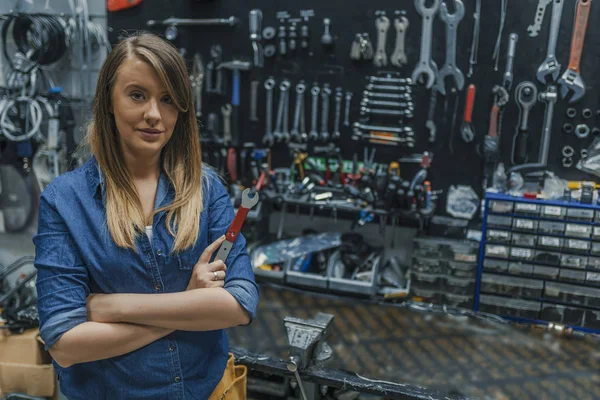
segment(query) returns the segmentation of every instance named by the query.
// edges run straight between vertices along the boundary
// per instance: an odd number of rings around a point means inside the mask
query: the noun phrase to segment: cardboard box
[[[39,337],[39,329],[30,329],[19,335],[12,334],[5,330],[0,331],[0,395],[12,392],[24,393],[33,396],[57,398],[57,388],[55,371],[49,354],[44,349]]]

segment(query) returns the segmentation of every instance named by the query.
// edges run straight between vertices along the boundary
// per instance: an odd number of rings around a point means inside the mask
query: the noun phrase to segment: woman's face
[[[122,151],[127,155],[137,157],[149,157],[158,156],[172,135],[178,116],[178,111],[167,91],[150,65],[136,57],[128,57],[119,67],[115,84],[112,93],[112,109],[120,139]]]

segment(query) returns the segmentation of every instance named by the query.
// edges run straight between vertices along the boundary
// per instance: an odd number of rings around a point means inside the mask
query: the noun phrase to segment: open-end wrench
[[[318,140],[319,136],[317,129],[318,107],[318,103],[320,90],[319,86],[315,83],[311,89],[312,102],[311,105],[311,130],[309,133],[309,140],[314,141]]]
[[[530,37],[537,37],[541,28],[546,9],[548,5],[553,1],[551,0],[538,0],[538,3],[536,11],[534,20],[534,24],[529,25],[527,28]]]
[[[437,77],[437,89],[442,95],[446,94],[444,79],[448,76],[453,76],[456,86],[459,91],[463,89],[465,81],[463,73],[456,64],[457,30],[460,22],[464,16],[464,6],[461,0],[454,0],[455,10],[454,14],[449,14],[446,3],[442,3],[440,7],[440,17],[446,25],[446,61],[444,65],[440,70]]]
[[[518,34],[512,32],[509,37],[509,43],[507,55],[506,65],[505,72],[503,76],[503,85],[509,92],[511,88],[513,83],[513,68],[514,60],[516,52],[516,45],[518,41]]]
[[[415,135],[411,127],[405,126],[407,127],[391,127],[374,125],[364,124],[356,121],[353,125],[354,130],[355,129],[373,131],[379,131],[390,132],[402,134],[409,136]]]
[[[369,91],[377,90],[390,91],[397,91],[411,93],[412,89],[408,86],[402,85],[394,86],[396,85],[379,85],[370,83],[365,86],[365,89]]]
[[[403,85],[411,85],[413,81],[409,78],[400,78],[384,77],[374,76],[370,76],[369,75],[368,80],[371,84],[386,83],[395,83]]]
[[[580,62],[585,38],[592,0],[578,0],[576,8],[576,14],[572,38],[570,59],[568,68],[557,83],[561,85],[561,96],[565,99],[570,92],[574,92],[568,103],[575,103],[585,95],[586,87],[580,75]]]
[[[296,85],[296,101],[294,115],[294,120],[292,129],[291,134],[291,141],[299,143],[304,141],[299,129],[300,125],[301,114],[304,109],[304,95],[306,87],[303,81]]]
[[[405,108],[413,109],[415,105],[411,102],[399,102],[379,100],[375,100],[367,98],[363,98],[361,101],[361,106],[382,106],[386,107]]]
[[[171,17],[164,20],[148,20],[146,25],[150,27],[159,25],[168,26],[228,26],[232,27],[236,25],[239,21],[238,17],[232,16],[228,18],[218,18],[196,19],[175,18]]]
[[[361,115],[368,115],[366,114],[375,115],[398,116],[409,118],[413,118],[413,110],[409,109],[403,110],[398,110],[378,109],[374,109],[362,106],[360,110]]]
[[[228,146],[232,141],[231,122],[232,104],[224,104],[221,108],[223,119],[223,139],[226,146]]]
[[[390,58],[390,63],[397,67],[401,67],[407,63],[407,57],[405,51],[405,40],[406,32],[409,26],[409,20],[404,16],[400,16],[394,19],[394,27],[396,31],[396,38],[395,49]]]
[[[520,83],[516,88],[515,93],[515,100],[520,109],[519,118],[519,122],[515,133],[513,137],[512,164],[521,164],[527,162],[528,154],[528,140],[529,136],[528,131],[528,120],[531,108],[536,104],[538,92],[535,84],[528,81]]]
[[[273,89],[275,85],[275,79],[269,78],[265,81],[264,85],[266,92],[266,131],[263,137],[262,141],[265,146],[270,147],[274,144],[274,138],[272,132],[272,126],[273,94]]]
[[[427,78],[427,80],[425,84],[427,88],[431,88],[435,82],[438,72],[437,66],[431,56],[433,20],[440,6],[440,0],[433,0],[433,5],[429,8],[425,7],[426,0],[414,0],[417,11],[423,18],[421,44],[420,59],[411,77],[413,82],[417,82],[419,77],[424,74]]]
[[[276,143],[281,142],[283,138],[284,120],[284,112],[286,104],[286,93],[290,87],[290,83],[288,80],[284,80],[280,83],[279,90],[279,96],[277,114],[275,129],[273,136]]]
[[[236,239],[240,232],[246,219],[248,212],[259,202],[259,194],[255,192],[251,198],[251,189],[248,188],[242,192],[241,200],[241,204],[233,220],[225,234],[226,238],[219,248],[214,260],[220,260],[225,262],[229,254],[235,243]]]
[[[290,139],[289,126],[289,103],[290,91],[289,89],[290,85],[289,81],[283,81],[287,82],[287,88],[284,92],[284,110],[283,115],[282,134],[281,138],[283,143],[289,143]]]
[[[548,41],[546,60],[538,67],[536,78],[545,85],[548,81],[555,82],[559,75],[561,67],[557,60],[555,53],[564,3],[565,0],[553,0],[552,13],[550,29],[550,33]]]
[[[387,93],[375,92],[366,90],[364,91],[363,92],[363,97],[374,98],[392,99],[405,100],[411,100],[411,96],[410,93]]]
[[[332,140],[337,141],[341,137],[340,128],[341,112],[343,96],[342,90],[341,86],[336,89],[335,99],[335,103],[336,107],[335,108],[334,131],[332,135]]]
[[[324,84],[323,88],[321,91],[322,108],[321,109],[321,140],[325,142],[329,141],[329,133],[328,129],[329,115],[329,107],[331,91],[328,84]]]
[[[437,91],[436,87],[431,89],[430,102],[427,117],[427,119],[425,123],[425,127],[429,130],[429,142],[434,144],[436,137],[436,132],[437,130],[434,119],[437,102]]]
[[[389,29],[390,23],[389,18],[381,14],[376,20],[375,25],[378,33],[377,46],[376,52],[374,57],[373,62],[376,67],[382,67],[387,65],[386,43],[387,33]]]
[[[473,18],[474,22],[473,27],[473,31],[471,49],[469,61],[469,70],[467,74],[468,77],[471,77],[473,73],[473,65],[477,64],[478,54],[480,27],[481,4],[481,0],[476,0],[475,13],[474,11]]]
[[[250,102],[250,120],[254,122],[255,122],[259,121],[257,112],[258,92],[258,88],[260,84],[260,82],[256,80],[252,80],[254,81],[251,81]]]
[[[345,101],[344,122],[344,126],[350,126],[350,112],[351,102],[353,94],[352,92],[346,92],[345,97]]]

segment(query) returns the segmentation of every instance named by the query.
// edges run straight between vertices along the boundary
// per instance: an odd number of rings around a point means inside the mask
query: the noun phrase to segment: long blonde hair
[[[198,125],[194,113],[191,88],[184,60],[171,44],[153,34],[144,33],[126,38],[115,46],[103,64],[99,76],[93,106],[93,117],[87,131],[87,142],[105,177],[106,211],[108,229],[113,239],[119,247],[135,249],[135,237],[144,231],[145,219],[142,206],[131,176],[125,166],[114,117],[111,113],[111,97],[118,69],[128,57],[134,56],[146,62],[153,68],[180,112],[172,136],[163,149],[161,155],[161,166],[175,188],[175,197],[171,204],[155,210],[152,216],[161,211],[167,211],[165,223],[170,234],[175,238],[172,251],[177,252],[194,245],[199,233],[200,217],[203,207],[202,182],[202,164]]]

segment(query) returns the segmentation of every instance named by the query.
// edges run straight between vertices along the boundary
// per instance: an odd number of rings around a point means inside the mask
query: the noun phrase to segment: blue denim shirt
[[[36,249],[35,266],[38,272],[37,282],[40,334],[48,349],[66,332],[87,320],[86,299],[89,293],[147,293],[180,292],[186,289],[194,266],[203,250],[226,231],[234,217],[234,211],[224,187],[214,172],[206,171],[203,178],[204,209],[201,214],[199,238],[194,246],[180,253],[171,253],[174,240],[165,227],[166,212],[154,216],[152,244],[144,233],[136,239],[137,252],[117,247],[110,235],[106,223],[104,181],[96,160],[92,157],[86,164],[75,170],[57,177],[43,192],[40,200],[38,233],[33,239]],[[107,399],[207,399],[223,376],[228,352],[228,339],[224,330],[202,332],[178,331],[128,354],[104,360],[77,364],[63,369],[55,363],[61,390],[70,400]],[[258,293],[244,239],[240,233],[226,261],[227,269],[225,288],[253,318],[257,309]],[[155,202],[155,209],[173,202],[174,188],[164,173],[160,176]]]

